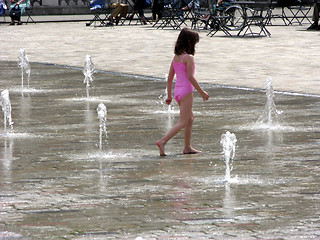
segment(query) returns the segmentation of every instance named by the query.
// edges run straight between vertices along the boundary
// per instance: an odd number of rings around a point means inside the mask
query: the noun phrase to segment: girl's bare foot
[[[185,149],[183,150],[183,154],[195,154],[200,153],[202,152],[193,148],[189,148],[191,149]]]
[[[164,149],[164,145],[162,141],[160,140],[156,142],[157,145],[160,151],[160,156],[166,156]]]

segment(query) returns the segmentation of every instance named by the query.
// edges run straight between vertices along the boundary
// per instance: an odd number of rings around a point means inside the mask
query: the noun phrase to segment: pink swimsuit
[[[188,54],[185,54],[182,58],[181,62],[173,62],[173,66],[176,74],[176,80],[174,93],[174,97],[177,102],[180,103],[181,99],[186,95],[191,92],[193,92],[194,88],[190,81],[189,80],[187,72],[187,68],[183,61],[184,57]]]

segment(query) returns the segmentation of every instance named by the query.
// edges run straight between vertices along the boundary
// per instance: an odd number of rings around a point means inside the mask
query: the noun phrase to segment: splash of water
[[[107,139],[106,121],[107,123],[107,110],[106,106],[102,103],[100,103],[97,108],[97,112],[99,120],[99,146],[100,150],[102,149],[102,145],[103,133],[104,133]]]
[[[172,104],[173,106],[173,102],[170,102],[172,103],[168,105],[168,109],[167,110],[168,114],[174,113],[173,112],[174,110]],[[164,104],[166,104],[165,101],[168,97],[168,90],[166,86],[165,93],[165,97]],[[166,74],[165,77],[166,80],[168,78],[168,74]]]
[[[276,106],[274,102],[274,92],[272,82],[272,78],[268,77],[266,81],[266,91],[267,101],[263,112],[256,122],[256,125],[265,126],[265,128],[269,129],[277,127],[281,126],[280,125],[280,116],[282,113],[281,111],[277,111]]]
[[[171,114],[175,112],[174,111],[173,102],[170,103],[172,104],[167,105],[166,102],[166,100],[168,96],[167,92],[167,88],[166,87],[165,94],[162,94],[159,96],[160,102],[164,109],[164,110],[160,112],[165,113]]]
[[[166,104],[166,100],[168,97],[168,92],[166,87],[164,94],[161,94],[159,97],[160,101],[161,99],[161,103],[163,107],[164,108],[168,108],[163,112],[165,112],[169,114],[174,113],[174,111],[173,102],[170,102],[172,103],[168,105]],[[165,76],[165,79],[167,79],[168,75],[167,73]]]
[[[1,108],[2,106],[2,110],[4,113],[4,132],[6,135],[7,125],[8,124],[12,130],[13,128],[13,124],[11,116],[11,112],[12,108],[11,109],[11,104],[9,96],[9,91],[6,89],[1,92],[0,103]]]
[[[173,102],[170,102],[172,103],[168,105],[168,109],[167,110],[168,114],[169,114],[173,113],[174,109],[172,105],[173,105]],[[165,89],[166,93],[165,97],[166,96],[165,98],[167,99],[168,97],[167,87],[166,90]]]
[[[235,154],[235,149],[237,140],[235,134],[231,133],[228,131],[224,134],[222,134],[220,142],[221,146],[223,147],[224,159],[226,166],[225,177],[225,181],[230,182],[232,167],[233,169],[233,161]]]
[[[21,71],[21,78],[22,83],[21,84],[23,90],[24,86],[24,72],[27,76],[27,80],[28,86],[29,89],[29,84],[30,80],[31,70],[28,58],[25,52],[24,48],[20,48],[19,53],[19,59],[18,66],[20,67]]]
[[[92,83],[94,79],[93,73],[94,75],[95,71],[95,66],[92,61],[90,55],[86,55],[85,60],[84,68],[83,69],[83,73],[85,77],[83,82],[86,84],[87,93],[87,97],[89,97],[89,91],[90,83]]]

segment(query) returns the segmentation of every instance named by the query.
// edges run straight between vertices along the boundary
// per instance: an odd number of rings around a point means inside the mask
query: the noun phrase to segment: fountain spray
[[[228,182],[230,181],[231,172],[233,167],[233,161],[235,154],[235,149],[237,140],[235,134],[231,133],[228,131],[224,134],[222,134],[221,138],[220,143],[222,146],[225,159],[224,159],[226,166],[225,177],[225,181]]]
[[[85,64],[83,69],[83,73],[85,77],[83,82],[87,84],[86,85],[87,97],[89,97],[89,91],[90,83],[94,82],[93,81],[93,75],[95,72],[95,66],[92,61],[90,55],[86,55],[85,60]]]
[[[102,141],[103,133],[105,133],[107,139],[106,123],[107,119],[107,110],[106,106],[102,103],[100,103],[97,108],[97,112],[99,120],[100,120],[99,125],[99,145],[100,151],[102,148]]]
[[[1,108],[2,106],[2,110],[4,113],[4,132],[6,135],[7,123],[13,130],[13,124],[11,116],[11,104],[9,96],[9,92],[8,90],[4,90],[1,92],[0,103]]]
[[[268,77],[266,81],[266,91],[267,101],[265,105],[264,111],[261,116],[260,116],[256,122],[256,123],[261,124],[265,124],[268,129],[279,125],[279,121],[280,115],[282,112],[281,111],[277,111],[276,106],[273,99],[274,97],[274,92],[272,82],[272,78],[270,77]]]
[[[21,75],[22,83],[21,85],[23,90],[24,84],[24,73],[28,74],[27,75],[28,89],[29,87],[29,86],[31,71],[29,61],[24,49],[25,48],[20,48],[19,53],[19,61],[18,66],[19,66],[21,70]]]

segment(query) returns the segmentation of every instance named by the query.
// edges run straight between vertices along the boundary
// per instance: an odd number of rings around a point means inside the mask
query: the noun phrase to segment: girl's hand
[[[203,91],[201,94],[201,96],[203,99],[203,101],[207,101],[209,98],[209,96],[207,92]]]
[[[166,100],[166,104],[169,105],[170,105],[172,101],[172,97],[168,97]]]

